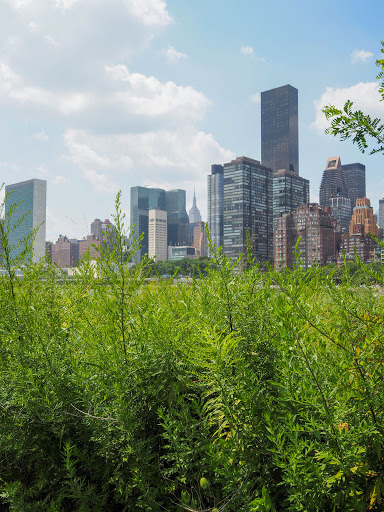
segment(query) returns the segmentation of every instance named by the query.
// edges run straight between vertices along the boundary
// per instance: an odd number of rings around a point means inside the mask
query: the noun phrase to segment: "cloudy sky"
[[[354,0],[324,0],[321,4],[301,0],[260,2],[246,0],[0,0],[0,149],[0,180],[8,184],[33,178],[42,178],[48,181],[47,238],[54,241],[60,233],[74,238],[87,235],[92,219],[111,217],[116,190],[122,189],[123,209],[129,214],[129,190],[132,185],[187,189],[187,210],[191,205],[194,186],[202,215],[206,219],[206,177],[212,163],[223,163],[242,155],[260,159],[260,92],[289,83],[299,89],[300,174],[310,180],[312,199],[317,200],[321,174],[329,156],[340,155],[342,163],[363,162],[367,169],[367,189],[375,210],[384,194],[384,157],[363,155],[349,142],[342,143],[323,133],[326,123],[320,107],[330,103],[342,106],[347,98],[372,115],[384,117],[384,102],[379,102],[375,60],[379,55],[384,7],[382,0],[371,0],[364,5]]]

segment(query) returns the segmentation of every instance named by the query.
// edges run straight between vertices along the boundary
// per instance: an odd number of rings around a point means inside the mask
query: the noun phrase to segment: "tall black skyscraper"
[[[354,163],[350,164],[344,165],[342,167],[346,186],[348,191],[348,197],[350,198],[352,210],[356,205],[356,199],[366,197],[366,174],[365,165],[358,163]]]
[[[287,85],[266,91],[261,92],[261,159],[262,165],[270,168],[274,171],[285,169],[293,172],[299,175],[298,132],[298,90],[290,85]]]
[[[326,167],[323,174],[320,186],[319,198],[321,206],[332,206],[332,198],[341,197],[348,198],[348,192],[345,181],[342,164],[339,156],[337,156],[328,158]]]
[[[261,165],[259,161],[245,157],[239,157],[224,165],[224,253],[231,258],[236,258],[247,251],[246,240],[248,232],[250,242],[254,255],[259,262],[272,261],[273,257],[272,178],[273,173],[271,169]]]

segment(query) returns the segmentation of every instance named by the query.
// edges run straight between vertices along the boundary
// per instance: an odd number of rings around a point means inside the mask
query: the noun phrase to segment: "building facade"
[[[245,157],[239,157],[224,165],[224,254],[235,259],[247,252],[247,233],[254,256],[258,262],[273,261],[273,237],[272,186],[273,174],[271,169],[261,165],[259,161]]]
[[[37,261],[45,256],[46,230],[46,206],[47,184],[46,180],[35,179],[8,185],[5,188],[6,197],[5,204],[5,215],[7,216],[15,204],[19,205],[12,213],[10,221],[10,227],[15,228],[9,236],[12,257],[17,257],[23,249],[22,242],[25,238],[35,233],[32,249],[33,248],[32,261]]]
[[[310,204],[301,206],[294,211],[285,214],[277,219],[277,226],[274,235],[274,265],[276,270],[281,270],[286,267],[293,267],[295,263],[295,257],[294,253],[297,242],[300,255],[301,266],[307,269],[314,265],[318,265],[322,266],[335,261],[340,241],[340,235],[336,229],[336,222],[331,213],[330,208],[326,207],[322,208],[317,204]]]
[[[223,165],[215,164],[211,166],[211,174],[207,176],[208,186],[208,226],[211,242],[217,247],[223,247],[224,241],[224,169]]]
[[[378,220],[380,229],[384,229],[384,198],[379,200],[379,218]]]
[[[331,209],[333,217],[337,220],[338,224],[338,228],[341,233],[347,233],[349,229],[349,225],[351,220],[351,200],[348,198],[346,198],[339,196],[335,197],[331,197]]]
[[[320,188],[319,198],[320,206],[331,206],[331,197],[341,197],[348,198],[348,191],[346,185],[340,158],[339,156],[338,156],[328,158],[326,167],[323,173]]]
[[[359,198],[366,198],[366,172],[365,165],[358,163],[353,163],[351,164],[347,164],[342,166],[345,182],[350,200],[352,209],[356,206],[356,200]]]
[[[193,203],[193,204],[189,212],[189,223],[192,224],[196,223],[201,221],[201,215],[196,203],[196,195],[194,190]]]
[[[167,233],[167,212],[162,210],[153,209],[149,211],[149,222],[148,241],[149,245],[148,256],[150,258],[154,258],[155,261],[166,261],[168,256]]]
[[[90,259],[96,259],[100,256],[100,252],[96,249],[103,243],[99,240],[97,240],[95,236],[91,234],[92,235],[87,235],[84,239],[79,241],[79,261],[88,253]]]
[[[165,193],[164,189],[150,188],[138,186],[131,188],[130,213],[130,222],[134,229],[133,238],[135,240],[142,236],[141,247],[133,257],[133,261],[136,263],[140,261],[146,253],[148,255],[148,239],[149,217],[149,210],[154,209],[166,210],[165,203]]]
[[[298,130],[298,90],[290,85],[286,85],[267,91],[261,92],[261,161],[263,165],[275,171],[282,169],[287,169],[299,175],[299,154],[298,147],[299,143]]]
[[[75,239],[68,239],[66,236],[60,235],[57,241],[51,245],[51,261],[55,264],[62,268],[67,267],[74,267],[78,265],[79,259],[79,241]]]
[[[309,180],[303,178],[291,171],[284,170],[280,170],[273,173],[273,227],[275,230],[277,219],[281,214],[292,211],[304,204],[308,204],[310,200],[309,195]]]
[[[194,227],[193,245],[196,250],[196,257],[208,256],[208,247],[206,231],[204,222],[200,221],[195,224]]]
[[[173,190],[165,191],[165,208],[167,212],[168,232],[168,245],[180,245],[182,244],[187,245],[189,241],[189,218],[186,209],[186,191],[181,189],[175,189]]]

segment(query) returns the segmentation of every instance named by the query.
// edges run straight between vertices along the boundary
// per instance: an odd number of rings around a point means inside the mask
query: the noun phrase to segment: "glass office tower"
[[[298,132],[298,90],[290,85],[287,85],[266,91],[261,92],[261,159],[262,165],[270,168],[274,171],[285,169],[293,172],[299,175]]]
[[[309,180],[305,179],[290,171],[284,170],[280,170],[273,173],[273,228],[276,228],[277,219],[280,215],[294,210],[300,206],[309,203]]]
[[[366,172],[365,165],[358,163],[353,163],[351,164],[347,164],[342,166],[344,178],[348,193],[348,197],[350,198],[352,210],[356,205],[356,200],[360,198],[366,198]]]
[[[15,226],[19,223],[23,216],[27,214],[26,218],[18,225],[10,235],[9,239],[12,250],[11,255],[15,257],[20,254],[23,249],[21,242],[28,236],[31,236],[36,229],[33,245],[33,250],[32,261],[37,261],[45,256],[46,228],[46,200],[47,184],[46,180],[36,179],[29,180],[5,186],[6,199],[5,204],[5,214],[9,214],[12,205],[17,204],[19,205],[12,215],[10,225],[10,227]]]
[[[337,156],[328,158],[326,167],[323,174],[320,186],[319,196],[320,206],[332,206],[331,201],[331,197],[341,197],[348,198],[348,192],[345,180],[344,178],[343,167],[339,156]]]
[[[272,170],[261,165],[259,161],[245,157],[239,157],[229,163],[224,164],[224,253],[231,258],[236,258],[247,251],[246,242],[247,232],[248,232],[253,254],[258,262],[273,261],[273,251],[272,178]]]
[[[138,186],[131,188],[130,215],[130,220],[131,226],[135,225],[133,238],[136,239],[143,234],[143,238],[141,242],[141,247],[132,260],[136,263],[139,262],[145,254],[148,254],[148,242],[149,210],[155,209],[166,210],[165,205],[165,190]]]
[[[208,186],[208,225],[211,241],[217,247],[223,247],[224,240],[223,239],[223,231],[224,195],[224,187],[223,183],[224,173],[224,169],[223,165],[211,165],[211,174],[207,176]]]
[[[186,191],[181,189],[173,189],[165,192],[165,203],[168,216],[168,245],[189,245],[189,218],[186,209]]]

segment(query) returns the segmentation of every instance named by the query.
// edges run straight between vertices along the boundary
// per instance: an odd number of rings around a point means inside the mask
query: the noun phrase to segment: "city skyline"
[[[116,191],[122,188],[122,205],[129,218],[129,189],[135,185],[166,189],[179,188],[187,190],[187,210],[191,207],[194,186],[203,220],[207,219],[206,177],[212,164],[222,164],[242,154],[260,161],[260,92],[290,83],[299,90],[300,175],[311,181],[312,201],[317,201],[321,175],[327,155],[339,154],[343,162],[361,162],[367,169],[367,194],[376,210],[383,194],[382,155],[364,156],[349,142],[342,142],[322,133],[327,124],[320,108],[330,102],[342,107],[344,99],[351,98],[357,108],[384,119],[384,104],[378,101],[375,60],[379,55],[381,35],[380,19],[381,3],[373,0],[362,13],[358,1],[333,3],[326,1],[315,17],[307,3],[299,1],[293,5],[278,1],[278,10],[246,0],[239,9],[229,2],[196,2],[188,4],[174,0],[117,0],[112,4],[104,0],[94,4],[78,0],[45,3],[40,0],[4,1],[0,3],[1,85],[0,89],[2,148],[0,159],[0,179],[7,184],[38,178],[48,181],[47,238],[54,241],[61,232],[73,239],[89,232],[89,222],[96,217],[110,218]],[[331,41],[323,38],[329,10],[338,29]],[[286,24],[300,24],[301,32],[286,37]],[[254,18],[258,20],[258,31],[252,30]],[[274,30],[270,30],[272,15]]]

